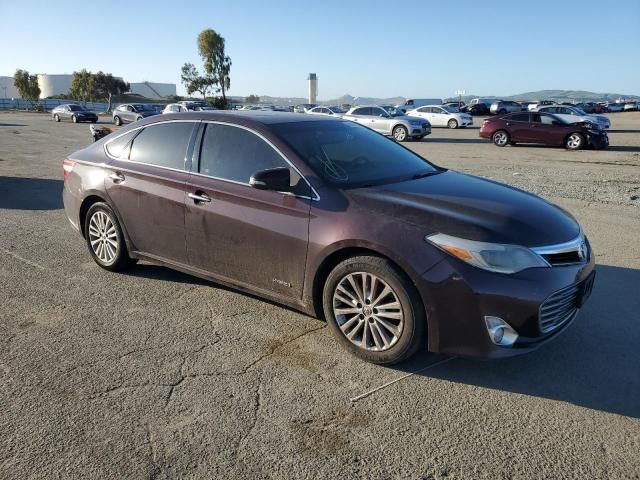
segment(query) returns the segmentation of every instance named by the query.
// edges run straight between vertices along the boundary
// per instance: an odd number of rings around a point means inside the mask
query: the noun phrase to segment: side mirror
[[[278,167],[276,168],[268,169],[259,171],[253,174],[250,179],[250,185],[254,188],[262,190],[267,190],[285,192],[291,192],[290,179],[290,170],[285,167]]]

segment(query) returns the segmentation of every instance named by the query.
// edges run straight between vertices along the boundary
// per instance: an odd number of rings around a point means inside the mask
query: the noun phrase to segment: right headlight
[[[539,267],[549,267],[548,263],[540,256],[527,247],[515,245],[490,243],[475,241],[439,233],[425,237],[426,240],[446,252],[467,263],[479,268],[493,272],[511,274],[530,268]]]

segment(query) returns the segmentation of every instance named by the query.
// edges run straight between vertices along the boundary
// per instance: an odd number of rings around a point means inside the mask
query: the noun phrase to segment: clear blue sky
[[[542,89],[572,89],[640,95],[640,0],[438,1],[317,0],[133,1],[0,0],[0,75],[12,75],[17,67],[40,73],[70,73],[81,68],[111,72],[132,82],[145,80],[176,83],[181,94],[180,67],[187,61],[201,66],[195,39],[202,29],[213,28],[226,38],[228,55],[232,58],[230,95],[306,96],[306,76],[310,71],[319,74],[319,99],[331,99],[347,93],[357,96],[451,97],[458,88],[481,95],[507,95]]]

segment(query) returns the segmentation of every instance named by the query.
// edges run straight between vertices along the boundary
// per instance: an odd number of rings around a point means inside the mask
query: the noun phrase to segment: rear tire
[[[458,127],[458,122],[454,119],[450,119],[447,124],[448,128],[453,129],[459,128]]]
[[[419,295],[406,275],[387,259],[375,256],[356,256],[343,261],[335,267],[326,279],[323,291],[323,306],[328,325],[338,342],[346,349],[361,359],[373,363],[390,365],[409,358],[422,346],[426,346],[426,316]],[[349,277],[354,283],[350,284]]]
[[[583,135],[577,132],[575,132],[570,134],[565,141],[565,147],[569,150],[577,150],[581,149],[584,145],[584,139]]]
[[[54,115],[54,119],[56,122],[60,122],[60,118],[58,114],[56,114]]]
[[[101,267],[110,271],[123,271],[138,261],[129,257],[126,244],[123,233],[116,216],[112,209],[105,203],[99,202],[92,205],[87,212],[84,223],[84,229],[85,237],[89,251],[95,262]]]
[[[504,109],[502,109],[498,111],[498,114],[501,115],[505,114],[508,112]]]
[[[114,116],[114,123],[117,127],[118,126],[122,125],[122,122],[119,116],[115,115],[117,116]]]
[[[77,117],[75,116],[77,115],[72,115],[71,119],[73,123],[77,123],[78,121]]]
[[[508,133],[504,130],[498,130],[492,135],[492,139],[494,144],[499,147],[503,147],[510,143],[510,137]]]

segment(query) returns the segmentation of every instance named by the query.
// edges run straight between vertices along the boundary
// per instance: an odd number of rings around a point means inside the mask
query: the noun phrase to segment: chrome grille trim
[[[539,255],[552,266],[556,266],[578,264],[584,263],[589,261],[591,252],[591,248],[585,235],[580,230],[580,234],[573,240],[559,244],[531,248],[532,251]],[[571,254],[575,254],[576,260],[566,260]]]

